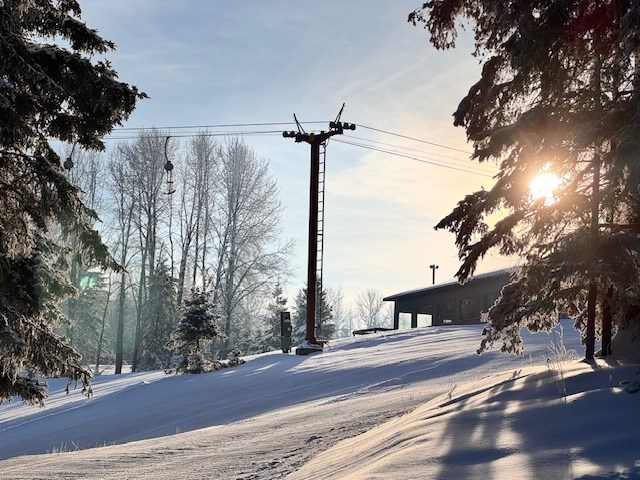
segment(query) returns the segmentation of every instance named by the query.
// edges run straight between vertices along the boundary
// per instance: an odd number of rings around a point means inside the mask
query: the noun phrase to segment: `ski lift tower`
[[[337,116],[335,121],[329,123],[329,130],[316,133],[306,133],[294,114],[294,119],[298,128],[298,132],[292,131],[282,133],[284,138],[294,138],[296,143],[307,142],[311,148],[309,219],[307,282],[306,339],[296,350],[296,354],[305,355],[323,350],[322,343],[315,338],[316,321],[321,323],[321,316],[316,320],[316,298],[322,291],[324,216],[324,191],[326,143],[331,136],[343,134],[344,130],[355,130],[355,125],[339,121],[344,107],[344,103]]]

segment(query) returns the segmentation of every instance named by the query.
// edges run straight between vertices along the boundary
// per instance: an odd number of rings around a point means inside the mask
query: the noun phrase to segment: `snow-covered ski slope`
[[[405,439],[414,431],[433,439],[453,426],[444,420],[463,404],[468,411],[455,433],[459,436],[469,421],[469,439],[478,433],[478,424],[489,430],[500,411],[509,412],[512,407],[504,398],[494,406],[497,413],[480,412],[476,419],[470,402],[457,403],[434,420],[428,420],[434,408],[456,398],[465,389],[482,391],[480,406],[491,404],[491,386],[504,380],[502,372],[514,383],[533,365],[543,365],[537,375],[545,376],[549,344],[559,335],[525,334],[526,356],[519,357],[493,352],[476,356],[482,326],[450,326],[384,333],[332,342],[323,353],[305,357],[274,352],[247,358],[244,365],[203,375],[166,376],[162,371],[99,377],[94,382],[94,397],[85,400],[78,391],[64,394],[65,381],[51,380],[48,404],[42,409],[11,402],[0,406],[0,479],[53,478],[256,479],[283,478],[288,475],[312,478],[414,478],[425,466],[415,459],[416,450],[403,448],[412,441],[395,442],[375,430],[395,424]],[[457,461],[455,445],[446,443],[447,458],[438,462],[437,441],[428,448],[431,468],[441,478],[460,478],[467,462],[482,465],[483,449],[470,450],[466,443]],[[504,456],[514,459],[520,445],[515,436],[505,436],[485,460],[500,461]],[[631,375],[628,369],[610,369],[598,380],[614,398],[624,398],[608,386],[615,384],[618,373]],[[582,352],[576,332],[565,322],[563,339],[567,348]],[[405,450],[412,451],[411,469],[399,470],[389,461]],[[546,387],[538,402],[564,401],[557,391]],[[420,426],[430,425],[431,430],[419,431],[412,416],[425,409],[430,412],[417,421]],[[626,401],[640,402],[640,396],[625,394]],[[567,459],[576,454],[574,447],[567,451]],[[525,382],[525,388],[536,388],[536,383]],[[446,465],[457,476],[446,476]],[[347,440],[361,433],[369,437]],[[637,416],[629,421],[639,427]],[[636,468],[622,463],[619,468]],[[514,446],[504,447],[513,438]],[[371,470],[360,470],[370,464]]]

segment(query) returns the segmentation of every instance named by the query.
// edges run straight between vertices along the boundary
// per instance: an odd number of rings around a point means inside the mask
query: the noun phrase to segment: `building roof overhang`
[[[406,291],[391,295],[383,298],[384,301],[394,301],[406,299],[411,297],[423,295],[429,293],[433,293],[450,289],[462,287],[466,285],[480,281],[487,280],[502,276],[508,277],[513,270],[512,268],[507,268],[493,271],[477,275],[473,277],[463,284],[456,281],[451,281],[426,287]]]

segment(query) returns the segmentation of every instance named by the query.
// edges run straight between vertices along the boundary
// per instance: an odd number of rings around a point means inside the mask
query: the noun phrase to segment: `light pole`
[[[439,266],[435,264],[431,264],[430,267],[432,271],[432,284],[435,284],[435,275],[436,269],[440,268],[439,267]]]

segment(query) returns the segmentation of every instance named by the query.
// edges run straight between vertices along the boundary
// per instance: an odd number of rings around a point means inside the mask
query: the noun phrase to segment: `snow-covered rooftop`
[[[459,281],[448,281],[446,282],[440,283],[433,285],[405,291],[385,297],[383,301],[393,301],[399,298],[417,294],[421,294],[427,292],[439,290],[445,288],[449,288],[453,286],[460,286]],[[468,284],[472,282],[496,277],[508,275],[512,269],[501,269],[476,275],[470,278],[465,284]]]

